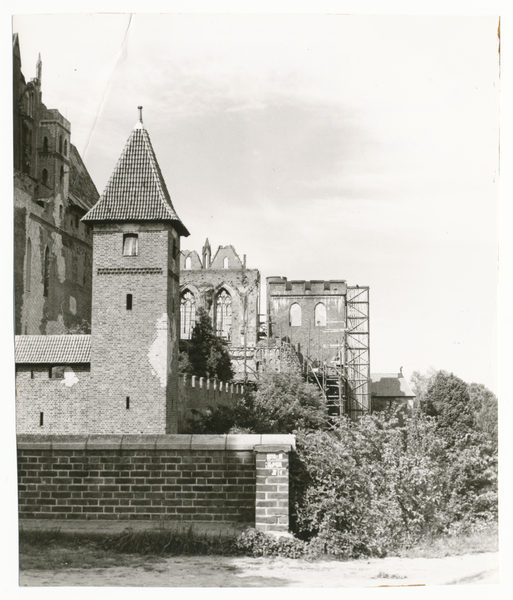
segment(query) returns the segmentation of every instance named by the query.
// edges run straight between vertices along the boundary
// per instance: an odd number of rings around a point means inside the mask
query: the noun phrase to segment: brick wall
[[[214,408],[220,405],[231,406],[235,405],[238,399],[242,398],[244,391],[244,386],[240,384],[227,384],[227,383],[200,377],[184,375],[179,378],[178,383],[178,388],[179,400],[178,404],[181,408],[178,418],[177,429],[179,433],[186,433],[191,430],[188,426],[188,420],[193,416],[191,410],[193,409],[203,412],[210,407]]]
[[[48,436],[22,435],[18,438],[18,469],[19,515],[21,519],[81,519],[222,521],[256,523],[258,527],[264,507],[263,530],[282,531],[288,529],[287,511],[282,506],[288,507],[288,468],[282,457],[295,445],[294,437],[289,435],[243,435],[201,436],[180,435]],[[266,451],[280,452],[279,478],[282,489],[262,489],[266,485],[278,485],[266,479],[272,476],[277,463],[268,461]],[[274,453],[270,460],[277,460]]]

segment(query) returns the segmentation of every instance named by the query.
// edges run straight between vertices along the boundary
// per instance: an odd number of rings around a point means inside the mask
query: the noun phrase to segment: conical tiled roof
[[[147,132],[141,122],[137,122],[132,132],[104,191],[99,200],[91,210],[81,219],[86,222],[133,221],[174,221],[176,228],[182,236],[188,236],[189,232],[183,224],[175,211]]]

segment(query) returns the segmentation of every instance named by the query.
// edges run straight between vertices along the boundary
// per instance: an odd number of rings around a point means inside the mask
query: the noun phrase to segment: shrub
[[[293,537],[285,536],[276,537],[254,529],[248,529],[239,536],[235,541],[235,548],[244,554],[256,557],[275,557],[279,556],[285,558],[303,558],[308,552],[308,545],[304,542]]]

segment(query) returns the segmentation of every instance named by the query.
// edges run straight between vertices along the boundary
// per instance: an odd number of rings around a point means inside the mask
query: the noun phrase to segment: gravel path
[[[484,553],[437,559],[415,558],[388,558],[342,562],[334,561],[309,562],[301,560],[284,559],[209,557],[174,557],[140,567],[114,567],[102,569],[70,569],[63,571],[21,571],[20,576],[20,586],[93,586],[136,587],[315,587],[323,588],[444,585],[486,583],[499,583],[499,553]]]

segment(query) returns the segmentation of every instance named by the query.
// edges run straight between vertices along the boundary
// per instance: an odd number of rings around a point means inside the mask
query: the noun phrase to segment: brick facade
[[[345,280],[315,281],[289,281],[284,277],[267,277],[267,297],[270,326],[270,338],[275,338],[290,343],[296,350],[301,362],[308,357],[314,361],[329,361],[337,356],[338,349],[344,346],[343,331],[346,321],[346,298],[347,286]],[[292,315],[293,305],[298,306],[296,316]]]
[[[18,38],[15,34],[13,42],[13,118],[14,184],[14,270],[15,334],[20,335],[61,334],[78,327],[87,332],[91,318],[92,240],[89,229],[79,220],[96,201],[99,195],[76,149],[71,143],[71,125],[56,109],[47,109],[43,103],[41,90],[42,64],[39,59],[36,69],[37,77],[26,83],[22,72]]]
[[[178,368],[179,270],[177,255],[168,250],[174,245],[179,250],[179,236],[172,225],[163,223],[133,223],[99,224],[94,223],[94,253],[93,276],[94,299],[92,319],[91,366],[94,377],[91,394],[92,412],[91,431],[98,433],[177,433],[177,415],[180,410],[177,384]],[[138,252],[136,256],[123,256],[123,235],[135,232],[138,236]],[[127,308],[127,294],[131,295],[131,308]],[[130,410],[125,409],[128,397]]]
[[[288,529],[288,521],[282,520],[288,509],[288,470],[284,458],[295,445],[294,435],[227,435],[223,436],[129,435],[125,436],[18,436],[19,519],[80,519],[149,520],[218,521],[254,523],[260,529],[279,532]],[[275,486],[272,469],[267,473],[266,457],[269,450],[276,451],[281,455],[280,490],[262,489],[267,485]]]

